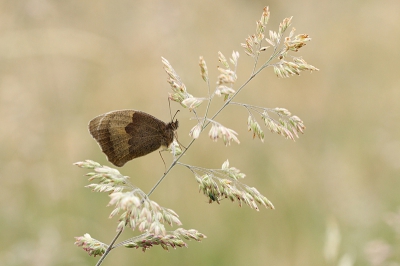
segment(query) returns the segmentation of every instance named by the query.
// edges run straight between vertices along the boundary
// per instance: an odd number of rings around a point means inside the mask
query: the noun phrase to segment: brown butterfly
[[[92,119],[89,123],[89,132],[97,142],[109,161],[116,166],[121,167],[127,162],[131,160],[148,154],[162,147],[167,149],[174,140],[175,132],[178,127],[178,120],[173,121],[166,123],[144,112],[133,110],[116,110],[100,115]]]

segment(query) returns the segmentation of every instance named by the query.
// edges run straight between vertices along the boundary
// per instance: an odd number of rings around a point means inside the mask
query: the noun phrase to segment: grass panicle
[[[240,55],[238,51],[233,51],[230,57],[226,57],[221,51],[217,55],[219,64],[217,68],[218,74],[214,88],[209,79],[209,71],[204,57],[199,57],[200,76],[207,86],[207,94],[199,97],[193,96],[168,60],[162,57],[162,63],[167,74],[167,81],[171,89],[168,97],[195,115],[195,123],[188,135],[193,139],[185,147],[175,140],[169,148],[173,156],[173,161],[159,180],[147,194],[130,183],[128,176],[124,176],[117,170],[90,160],[75,163],[75,165],[92,171],[87,174],[91,183],[87,187],[96,192],[107,192],[110,198],[109,205],[114,207],[109,217],[118,217],[117,234],[109,245],[94,239],[88,234],[76,238],[75,244],[80,246],[92,256],[102,255],[97,265],[100,265],[112,249],[122,246],[145,251],[154,246],[160,246],[164,249],[186,247],[186,240],[202,241],[206,236],[194,229],[179,228],[173,231],[166,231],[165,224],[182,226],[177,214],[173,210],[163,207],[149,198],[174,166],[183,166],[189,170],[198,184],[199,189],[208,199],[209,203],[220,203],[226,198],[240,206],[245,205],[258,211],[260,206],[274,210],[274,205],[254,187],[249,186],[243,183],[245,176],[238,168],[231,166],[228,159],[218,169],[202,167],[184,163],[180,160],[188,151],[192,150],[192,146],[207,129],[210,140],[216,141],[222,140],[227,147],[232,143],[240,144],[237,131],[223,125],[224,123],[217,120],[218,116],[228,105],[242,107],[248,112],[247,129],[252,133],[252,137],[263,141],[266,136],[263,127],[288,139],[294,140],[306,129],[303,121],[285,108],[279,107],[274,108],[260,107],[245,103],[232,101],[262,70],[271,67],[278,78],[287,78],[305,71],[319,71],[316,67],[309,64],[301,57],[291,55],[300,51],[311,39],[308,34],[295,34],[295,29],[291,27],[292,17],[283,19],[277,30],[267,30],[270,13],[269,8],[265,7],[260,18],[256,23],[255,33],[249,35],[241,45],[245,54],[250,57],[254,64],[249,78],[242,85],[237,85],[238,75],[237,71]],[[135,236],[119,243],[115,242],[126,228],[140,233]],[[210,114],[210,104],[216,104],[220,106],[214,114]]]

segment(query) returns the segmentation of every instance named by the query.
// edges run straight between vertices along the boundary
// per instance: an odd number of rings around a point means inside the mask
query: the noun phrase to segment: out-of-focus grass
[[[90,158],[106,164],[105,157],[87,131],[87,123],[92,117],[110,110],[130,108],[146,111],[165,121],[169,120],[167,97],[168,87],[161,63],[161,55],[169,60],[194,95],[205,95],[206,90],[198,73],[198,56],[203,55],[207,62],[212,83],[217,74],[217,50],[229,55],[233,49],[240,51],[238,81],[247,79],[252,65],[239,45],[253,30],[265,4],[271,7],[270,27],[275,30],[283,18],[294,15],[293,25],[299,33],[308,33],[314,39],[300,52],[308,62],[320,68],[320,72],[287,79],[277,79],[268,68],[236,99],[261,106],[286,108],[303,119],[307,127],[305,134],[294,143],[267,132],[264,144],[252,139],[247,131],[245,111],[231,107],[221,117],[221,121],[238,132],[242,144],[225,148],[222,143],[213,143],[204,135],[184,159],[192,164],[214,168],[219,167],[226,158],[247,175],[246,182],[256,187],[274,203],[276,211],[262,210],[258,213],[245,207],[241,208],[226,201],[219,205],[208,205],[189,172],[177,167],[153,195],[156,201],[177,211],[186,228],[196,228],[209,237],[201,243],[189,242],[189,248],[168,252],[155,248],[143,254],[139,251],[120,249],[111,254],[104,265],[128,264],[201,265],[325,265],[324,246],[328,221],[336,221],[341,237],[338,255],[349,254],[355,258],[357,265],[365,265],[364,247],[372,239],[392,240],[393,233],[384,222],[387,213],[397,210],[400,204],[399,187],[400,151],[398,51],[399,31],[398,1],[375,2],[315,1],[258,3],[218,1],[125,2],[31,1],[3,1],[0,5],[0,146],[0,226],[0,260],[2,265],[92,265],[97,261],[73,245],[73,237],[88,232],[94,237],[106,242],[112,239],[116,222],[108,219],[107,198],[83,188],[86,183],[82,170],[72,166],[73,162]],[[151,187],[165,169],[157,153],[130,162],[121,172],[132,177],[135,183],[146,191]],[[179,136],[182,143],[189,141],[188,133],[194,122],[189,120],[190,114],[181,111]]]

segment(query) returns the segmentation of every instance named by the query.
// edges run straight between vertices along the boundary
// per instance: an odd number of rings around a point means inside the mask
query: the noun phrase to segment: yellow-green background
[[[400,77],[399,70],[400,2],[396,0],[382,1],[225,1],[91,1],[1,0],[0,8],[0,265],[94,265],[97,259],[90,257],[81,249],[73,245],[74,237],[87,233],[109,244],[115,233],[116,219],[107,219],[112,208],[107,208],[107,194],[93,193],[86,187],[85,171],[71,164],[88,158],[110,166],[87,130],[87,122],[95,116],[111,110],[130,108],[145,111],[165,121],[170,120],[167,96],[169,89],[161,62],[161,56],[168,59],[193,95],[206,97],[206,88],[199,75],[198,58],[201,54],[207,62],[212,85],[217,75],[217,52],[222,51],[227,57],[234,50],[240,51],[238,85],[245,81],[251,72],[252,62],[239,45],[252,33],[265,5],[269,5],[271,13],[269,29],[276,30],[283,18],[291,16],[297,33],[307,33],[314,39],[298,53],[308,62],[322,70],[287,79],[277,79],[271,68],[265,69],[235,100],[265,107],[284,107],[304,120],[307,129],[300,139],[293,142],[266,131],[265,143],[253,139],[247,128],[247,111],[236,106],[228,106],[218,121],[238,131],[241,144],[225,147],[221,141],[214,143],[204,134],[190,149],[182,162],[216,169],[226,160],[247,174],[244,182],[255,187],[272,201],[277,210],[262,209],[258,212],[224,200],[221,204],[208,204],[189,171],[177,166],[152,196],[153,200],[178,212],[185,228],[195,228],[209,237],[202,242],[189,242],[189,248],[166,251],[156,247],[144,253],[139,250],[120,248],[111,253],[103,265],[336,265],[343,254],[351,257],[355,265],[368,265],[364,251],[367,242],[381,238],[396,248],[395,232],[385,222],[388,213],[397,211],[400,201],[399,185],[400,153]],[[156,152],[127,164],[120,172],[131,177],[133,182],[147,192],[164,172],[164,165]],[[328,263],[323,255],[328,224],[337,225],[341,238],[336,258]],[[171,110],[181,109],[179,139],[184,144],[190,141],[188,132],[194,124],[191,114],[173,102]],[[135,234],[126,230],[121,240]],[[222,101],[218,98],[214,102],[214,111]],[[167,164],[171,159],[168,153],[163,153]]]

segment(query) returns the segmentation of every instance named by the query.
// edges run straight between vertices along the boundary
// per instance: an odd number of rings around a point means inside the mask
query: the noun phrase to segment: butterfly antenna
[[[171,103],[170,98],[168,98],[169,108],[170,113],[170,117],[173,118],[171,120],[173,123],[173,120],[177,114],[180,110],[177,110],[174,116],[172,117],[171,108],[170,101]]]
[[[175,114],[172,119],[173,122],[173,120],[176,116],[179,111],[180,113],[180,110],[177,110]]]

